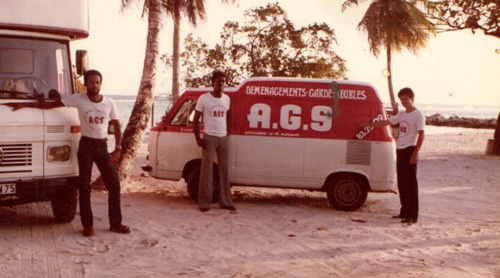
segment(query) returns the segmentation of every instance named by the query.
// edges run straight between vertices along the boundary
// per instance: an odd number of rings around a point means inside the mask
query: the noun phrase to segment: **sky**
[[[479,105],[500,106],[500,53],[495,53],[495,49],[500,49],[500,39],[486,36],[478,32],[474,34],[469,30],[441,33],[430,39],[425,48],[421,49],[417,55],[405,51],[392,53],[392,75],[395,92],[404,87],[411,87],[416,95],[415,102],[430,104]],[[136,95],[139,87],[145,53],[147,30],[147,18],[141,18],[142,4],[124,11],[120,10],[120,0],[89,0],[90,35],[87,39],[74,42],[72,46],[73,54],[76,49],[87,49],[90,57],[90,67],[101,71],[104,75],[102,93],[112,95]],[[371,1],[341,12],[342,0],[310,0],[305,8],[303,0],[282,0],[278,2],[297,29],[308,24],[325,22],[335,31],[338,42],[334,49],[340,57],[346,60],[348,71],[347,76],[349,80],[367,82],[375,86],[384,102],[389,102],[387,80],[383,73],[386,68],[385,49],[377,58],[370,52],[366,34],[355,29]],[[266,0],[237,0],[235,4],[224,4],[219,0],[206,0],[207,19],[199,23],[197,28],[193,28],[187,21],[183,21],[181,27],[182,39],[190,32],[196,37],[200,37],[211,46],[217,43],[223,24],[230,20],[243,21],[243,14],[245,10],[277,2]],[[165,17],[160,37],[160,53],[172,55],[172,37],[173,23],[170,18]],[[158,62],[158,71],[155,95],[169,94],[171,90],[171,72]]]

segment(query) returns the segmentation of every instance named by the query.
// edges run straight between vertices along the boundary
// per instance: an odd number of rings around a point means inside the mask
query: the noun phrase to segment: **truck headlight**
[[[61,146],[49,146],[47,152],[47,159],[49,162],[58,161],[67,161],[70,159],[71,155],[71,147],[68,145],[63,145]]]

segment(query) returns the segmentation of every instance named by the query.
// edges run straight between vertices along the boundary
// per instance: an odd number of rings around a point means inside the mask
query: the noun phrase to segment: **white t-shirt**
[[[103,96],[102,102],[96,103],[90,101],[86,93],[82,94],[77,94],[66,96],[61,99],[65,106],[72,107],[76,107],[78,110],[81,128],[80,128],[82,136],[98,139],[107,138],[107,133],[109,121],[119,119],[118,112],[116,105],[110,97]]]
[[[227,135],[227,113],[230,108],[230,98],[226,94],[222,94],[221,98],[215,98],[211,93],[207,93],[200,96],[197,102],[195,109],[203,114],[204,132],[205,133],[212,136],[223,137]]]
[[[399,124],[399,136],[397,140],[397,149],[403,149],[411,146],[415,146],[417,142],[418,136],[418,131],[424,130],[425,126],[425,118],[420,110],[416,109],[408,114],[406,111],[400,111],[394,116],[388,120],[393,124]]]

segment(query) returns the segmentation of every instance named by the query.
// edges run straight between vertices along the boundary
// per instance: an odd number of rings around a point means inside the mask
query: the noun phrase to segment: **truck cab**
[[[80,131],[80,127],[76,109],[64,107],[47,110],[32,108],[26,108],[15,110],[4,104],[13,103],[25,103],[52,102],[63,96],[75,93],[72,67],[70,56],[70,44],[72,40],[88,37],[88,4],[86,0],[62,2],[58,1],[30,1],[24,0],[8,2],[1,0],[2,14],[0,22],[0,205],[9,206],[38,201],[51,201],[55,220],[59,222],[70,222],[75,217],[77,201],[78,165],[76,156]],[[78,72],[83,73],[86,62],[83,55],[78,55]],[[40,13],[42,8],[51,12]]]

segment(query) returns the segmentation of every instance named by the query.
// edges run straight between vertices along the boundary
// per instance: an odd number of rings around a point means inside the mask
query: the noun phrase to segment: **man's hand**
[[[205,148],[205,140],[201,138],[199,139],[197,139],[197,145],[200,147]]]
[[[115,165],[117,164],[121,154],[121,150],[117,149],[115,149],[110,155],[110,157],[108,161],[111,165]]]
[[[410,159],[410,165],[412,165],[417,164],[418,160],[418,152],[416,149],[412,154],[411,158]]]
[[[26,105],[26,103],[16,102],[17,103],[12,102],[14,103],[7,103],[1,104],[7,106],[14,108],[11,110],[14,111],[15,111],[20,109],[24,107],[28,107]]]

